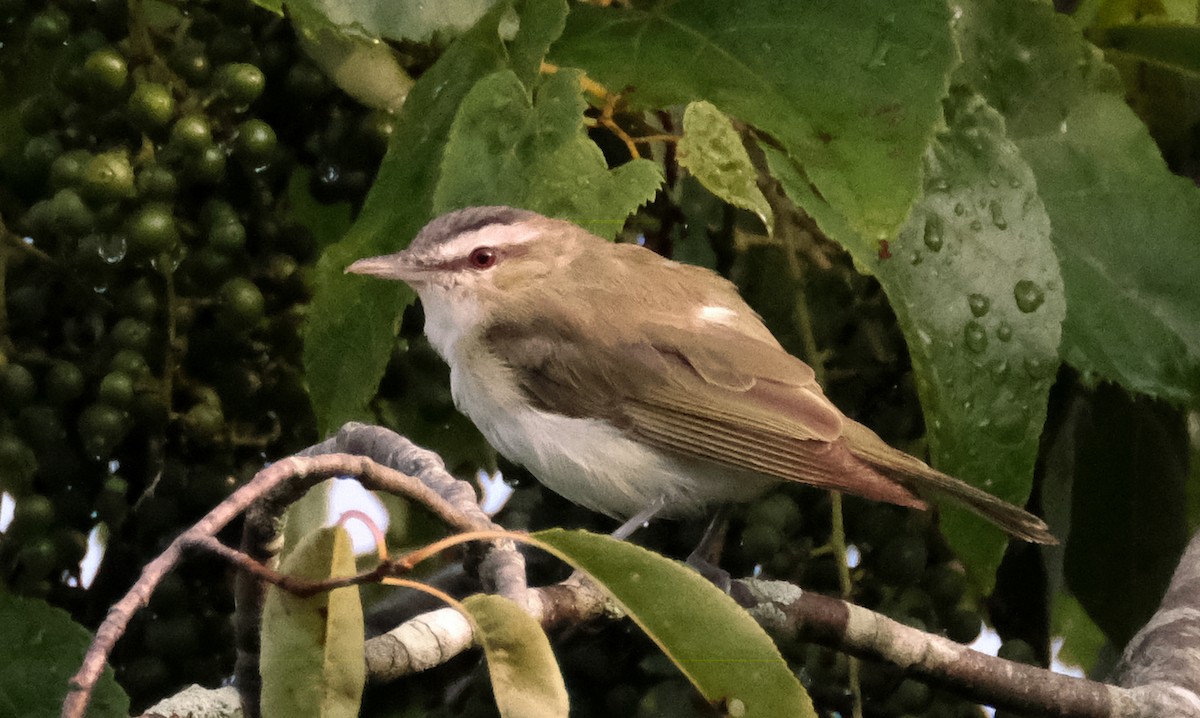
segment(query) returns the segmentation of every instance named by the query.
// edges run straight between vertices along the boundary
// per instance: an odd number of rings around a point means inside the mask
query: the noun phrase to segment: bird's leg
[[[619,540],[623,540],[627,538],[639,528],[646,524],[649,520],[659,513],[665,506],[665,497],[660,496],[636,514],[626,521],[611,534],[612,537]]]
[[[731,511],[729,505],[722,505],[714,514],[699,543],[685,561],[707,579],[728,594],[732,581],[729,573],[719,567],[720,555],[723,549]]]

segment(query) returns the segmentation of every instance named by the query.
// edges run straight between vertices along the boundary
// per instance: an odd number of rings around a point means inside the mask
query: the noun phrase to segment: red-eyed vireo
[[[546,486],[579,504],[615,517],[641,516],[648,506],[661,506],[661,515],[690,515],[711,504],[752,499],[780,481],[794,481],[909,507],[926,508],[925,497],[935,493],[954,498],[1014,536],[1037,542],[1054,542],[1044,522],[1028,512],[943,473],[885,443],[873,431],[847,417],[825,397],[809,365],[787,353],[728,281],[709,270],[672,261],[635,245],[610,243],[575,225],[510,207],[477,207],[452,212],[429,223],[403,252],[356,261],[346,271],[407,282],[417,291],[425,311],[425,331],[435,350],[450,364],[453,400],[503,456],[528,468]]]

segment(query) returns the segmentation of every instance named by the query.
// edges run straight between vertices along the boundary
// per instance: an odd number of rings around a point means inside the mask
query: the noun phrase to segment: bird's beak
[[[409,283],[422,282],[426,277],[426,272],[414,264],[406,254],[402,252],[394,254],[367,258],[356,261],[346,267],[345,272],[403,281]]]

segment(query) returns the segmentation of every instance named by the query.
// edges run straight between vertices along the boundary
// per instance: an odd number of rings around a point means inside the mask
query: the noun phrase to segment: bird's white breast
[[[549,488],[580,505],[619,518],[631,517],[658,499],[664,501],[663,515],[693,514],[712,502],[745,500],[761,492],[775,481],[753,476],[731,476],[732,472],[712,465],[671,457],[633,440],[604,420],[572,417],[543,411],[530,405],[516,383],[512,371],[479,345],[476,351],[460,351],[451,363],[451,385],[455,403],[475,424],[495,449],[507,458],[522,465]]]

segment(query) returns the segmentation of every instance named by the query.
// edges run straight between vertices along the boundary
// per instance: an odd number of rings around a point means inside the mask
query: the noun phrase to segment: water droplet
[[[1021,179],[1015,176],[1009,178],[1008,184],[1010,188],[1014,189],[1018,189],[1022,187],[1022,183]]]
[[[121,234],[105,234],[98,237],[97,249],[97,253],[102,260],[108,264],[115,264],[124,259],[127,253],[127,245],[126,238]]]
[[[1050,366],[1049,362],[1033,357],[1027,357],[1024,363],[1025,369],[1030,378],[1035,379],[1041,379],[1047,376]]]
[[[1003,230],[1007,229],[1008,225],[1003,213],[1003,208],[1001,204],[998,200],[992,200],[989,205],[989,209],[992,221],[994,225],[997,229]]]
[[[988,341],[984,327],[978,322],[972,320],[965,325],[964,332],[964,340],[966,345],[969,350],[975,353],[981,353],[986,349]]]
[[[955,204],[954,208],[954,212],[956,216],[961,216],[965,213],[966,209],[963,203],[960,202]]]
[[[950,183],[944,177],[928,178],[926,184],[926,190],[929,192],[947,192],[950,187]]]
[[[976,317],[982,317],[990,310],[990,299],[982,294],[975,293],[968,296],[968,303],[971,313]]]
[[[1037,284],[1030,280],[1021,280],[1014,286],[1014,296],[1018,309],[1025,313],[1031,313],[1040,307],[1044,301],[1044,292]]]
[[[998,188],[1000,184],[998,179],[994,176],[990,176],[988,181],[989,185],[994,188]]]
[[[1008,374],[1009,366],[1007,360],[1002,358],[996,360],[991,364],[990,369],[993,375],[998,378],[1004,377]]]
[[[1004,342],[1010,341],[1013,335],[1013,330],[1011,325],[1006,322],[1002,322],[997,328],[996,332],[997,338]]]
[[[1066,120],[1063,120],[1060,124],[1059,129],[1060,134],[1066,134],[1068,130],[1068,126]]]
[[[911,265],[915,266],[920,265],[923,261],[923,255],[919,252],[913,251],[910,256],[910,261]]]
[[[936,215],[929,215],[926,220],[923,236],[923,240],[926,247],[932,251],[938,251],[942,248],[944,241],[944,233],[942,220],[940,216]]]
[[[983,226],[982,221],[975,219],[969,224],[970,228],[974,231],[978,231],[982,230]]]

